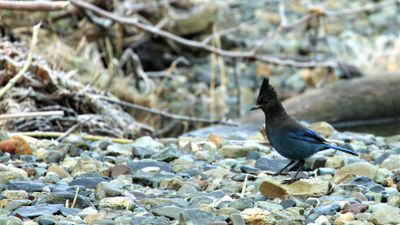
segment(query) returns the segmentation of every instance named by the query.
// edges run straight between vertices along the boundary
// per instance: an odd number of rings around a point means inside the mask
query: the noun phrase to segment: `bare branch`
[[[7,119],[22,118],[29,117],[46,116],[63,116],[64,114],[64,112],[62,111],[44,111],[40,112],[26,112],[22,113],[4,114],[0,115],[0,120]]]
[[[42,0],[36,1],[11,1],[4,0],[0,1],[0,9],[5,10],[9,10],[30,11],[57,11],[65,9],[70,3],[69,1],[40,1]]]
[[[29,52],[27,58],[23,67],[4,87],[0,90],[0,100],[5,95],[7,91],[13,87],[16,83],[28,70],[32,61],[32,58],[33,52],[36,46],[38,41],[38,37],[39,31],[41,25],[40,23],[34,26],[33,27],[32,38]]]
[[[237,126],[238,124],[233,122],[216,120],[211,120],[204,118],[191,117],[187,116],[173,114],[149,108],[139,105],[107,97],[103,96],[98,96],[92,95],[93,98],[95,98],[117,104],[122,106],[139,110],[150,113],[155,114],[168,118],[176,120],[180,120],[185,121],[202,123],[213,124],[220,124],[224,125]]]

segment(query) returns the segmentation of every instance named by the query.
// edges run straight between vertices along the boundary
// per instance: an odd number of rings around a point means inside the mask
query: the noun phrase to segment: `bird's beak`
[[[261,105],[257,105],[253,106],[250,110],[251,111],[256,110],[261,108]]]

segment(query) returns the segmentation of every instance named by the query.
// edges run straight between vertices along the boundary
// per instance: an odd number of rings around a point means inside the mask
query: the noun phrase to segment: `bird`
[[[299,166],[294,177],[288,180],[284,180],[283,183],[290,184],[298,180],[297,176],[302,169],[306,158],[308,158],[317,152],[329,149],[333,149],[347,153],[355,156],[359,156],[355,151],[338,146],[333,145],[315,132],[299,123],[287,113],[282,105],[274,88],[269,83],[269,78],[264,78],[256,101],[256,105],[250,109],[255,110],[261,109],[264,113],[265,117],[265,127],[267,137],[272,147],[282,156],[290,160],[290,163],[274,174],[272,175],[281,175],[286,169],[290,169],[297,164]]]

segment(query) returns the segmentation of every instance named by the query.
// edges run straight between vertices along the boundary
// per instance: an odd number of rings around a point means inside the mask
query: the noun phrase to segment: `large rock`
[[[367,162],[356,162],[358,163],[353,163],[345,166],[337,170],[334,179],[336,183],[340,183],[341,181],[345,181],[346,177],[350,177],[351,175],[364,176],[368,177],[373,180],[377,177],[378,173],[378,168],[375,166]]]
[[[330,189],[331,185],[328,181],[323,181],[316,178],[312,179],[302,179],[291,184],[282,184],[282,181],[286,178],[282,177],[269,177],[264,179],[261,183],[259,187],[259,191],[265,196],[271,198],[281,197],[286,195],[305,196],[319,196],[327,194]]]

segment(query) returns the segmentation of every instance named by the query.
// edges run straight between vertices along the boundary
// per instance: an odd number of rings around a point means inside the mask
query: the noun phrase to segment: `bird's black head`
[[[253,108],[252,106],[251,110],[261,109],[259,108],[263,109],[267,108],[268,104],[274,102],[278,100],[277,94],[273,87],[269,84],[269,78],[265,78],[261,86],[257,100],[256,104]]]

